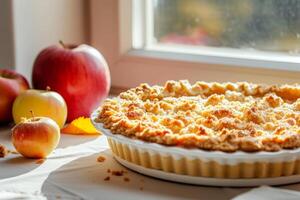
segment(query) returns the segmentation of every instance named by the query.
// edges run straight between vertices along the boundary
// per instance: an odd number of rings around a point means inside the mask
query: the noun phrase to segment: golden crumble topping
[[[300,85],[262,85],[243,82],[233,83],[216,83],[196,82],[193,86],[187,81],[168,81],[164,87],[145,84],[122,93],[115,99],[107,99],[99,109],[99,114],[96,121],[100,122],[114,134],[121,134],[129,137],[171,146],[181,146],[187,148],[198,148],[208,150],[217,150],[229,152],[238,150],[247,151],[277,151],[281,149],[292,149],[300,146],[300,98]]]

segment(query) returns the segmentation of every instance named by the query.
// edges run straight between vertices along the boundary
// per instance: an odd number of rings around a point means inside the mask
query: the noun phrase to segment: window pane
[[[196,45],[216,47],[225,47],[243,49],[254,49],[266,51],[272,51],[287,52],[292,54],[296,54],[300,53],[300,1],[296,0],[153,0],[154,10],[154,37],[158,43]]]

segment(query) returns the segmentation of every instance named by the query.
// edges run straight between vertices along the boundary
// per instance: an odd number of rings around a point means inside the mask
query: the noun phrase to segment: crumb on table
[[[127,177],[123,177],[125,178],[123,179],[125,182],[129,182],[131,180]]]
[[[117,176],[123,176],[125,172],[126,174],[127,172],[123,170],[113,170],[112,173],[112,175]]]
[[[109,181],[110,180],[110,176],[106,176],[108,177],[104,178],[104,181]]]
[[[97,162],[103,162],[107,159],[103,156],[100,156],[97,158]]]
[[[8,152],[8,151],[5,146],[1,145],[0,146],[0,157],[2,157],[2,158],[6,156],[7,156]]]
[[[107,169],[107,173],[111,173],[111,170],[109,169]]]
[[[38,161],[37,159],[35,163],[38,164],[43,164],[45,161],[45,159],[38,159]]]

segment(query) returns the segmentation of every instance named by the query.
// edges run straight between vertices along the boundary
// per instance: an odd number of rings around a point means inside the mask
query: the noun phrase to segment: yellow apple
[[[67,115],[67,107],[65,102],[62,96],[56,92],[52,91],[44,90],[27,90],[22,93],[14,100],[12,112],[14,121],[17,124],[21,122],[22,118],[28,118],[32,117],[32,111],[35,117],[48,117],[54,120],[59,126],[61,128],[63,127],[66,121]]]

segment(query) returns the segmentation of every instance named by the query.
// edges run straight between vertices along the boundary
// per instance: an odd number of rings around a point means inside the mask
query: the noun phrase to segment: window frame
[[[251,54],[251,52],[245,52],[248,56],[233,57],[234,54],[228,55],[219,55],[211,51],[207,53],[197,54],[172,51],[166,47],[162,48],[153,47],[146,49],[138,49],[133,45],[133,40],[137,37],[145,41],[146,33],[133,33],[132,29],[133,23],[139,23],[140,29],[147,29],[142,20],[133,20],[132,7],[134,1],[143,2],[140,0],[91,0],[90,6],[91,14],[91,19],[90,23],[91,29],[91,44],[100,50],[104,55],[108,61],[110,68],[112,80],[113,91],[118,91],[136,86],[143,82],[151,84],[163,84],[166,80],[175,79],[187,79],[194,83],[196,80],[225,82],[228,81],[245,81],[270,84],[297,83],[300,76],[300,59],[296,57],[291,63],[288,58],[279,60],[277,56],[270,59],[266,59],[270,53],[263,52],[259,55],[260,59]],[[147,13],[147,10],[141,10],[141,13]],[[142,1],[146,4],[151,0]],[[205,47],[203,51],[208,49]]]

